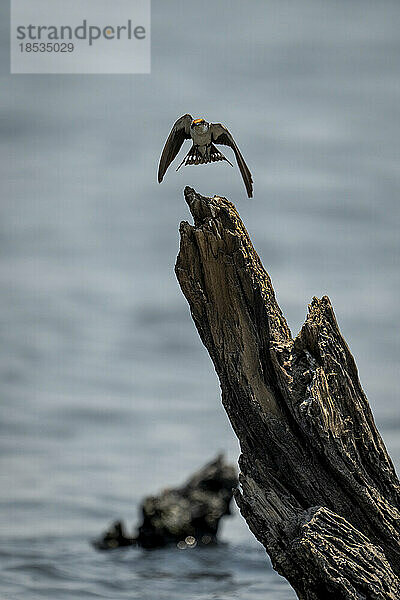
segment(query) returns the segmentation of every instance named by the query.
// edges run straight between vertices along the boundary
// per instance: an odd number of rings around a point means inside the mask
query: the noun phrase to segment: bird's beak
[[[200,119],[196,119],[192,122],[195,124],[197,124],[205,121],[204,120],[203,118],[198,118]]]

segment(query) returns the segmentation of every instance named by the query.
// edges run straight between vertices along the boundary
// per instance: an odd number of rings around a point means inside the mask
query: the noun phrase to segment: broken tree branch
[[[236,500],[250,528],[271,557],[274,568],[289,581],[301,599],[394,599],[400,597],[400,514],[399,510],[400,486],[393,465],[375,425],[369,405],[361,386],[354,360],[341,334],[329,298],[313,299],[306,321],[295,340],[276,301],[273,288],[234,205],[223,197],[205,198],[187,186],[185,197],[194,219],[194,225],[184,222],[180,225],[181,242],[176,267],[176,273],[200,336],[211,357],[220,381],[223,404],[241,445],[240,470],[241,491],[236,492]]]
[[[101,537],[93,541],[94,547],[100,550],[111,550],[122,547],[137,546],[148,549],[153,549],[172,545],[181,548],[193,548],[198,545],[204,546],[217,543],[220,522],[223,517],[230,514],[230,505],[234,490],[237,486],[237,473],[233,466],[225,462],[224,456],[221,454],[193,474],[183,486],[165,489],[157,495],[146,497],[141,504],[141,522],[137,529],[137,533],[132,535],[127,532],[122,521],[115,521]]]

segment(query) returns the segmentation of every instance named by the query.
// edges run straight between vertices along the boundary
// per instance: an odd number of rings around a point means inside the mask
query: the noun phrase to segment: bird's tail
[[[205,154],[201,154],[197,146],[193,145],[176,170],[177,172],[182,165],[191,165],[206,164],[211,162],[224,161],[228,162],[232,166],[233,166],[231,162],[221,153],[215,145],[211,143],[207,150]]]

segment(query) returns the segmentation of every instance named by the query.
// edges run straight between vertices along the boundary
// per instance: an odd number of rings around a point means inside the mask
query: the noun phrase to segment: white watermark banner
[[[44,73],[57,74],[64,73],[121,74],[150,73],[151,66],[150,11],[150,0],[11,0],[11,73]]]

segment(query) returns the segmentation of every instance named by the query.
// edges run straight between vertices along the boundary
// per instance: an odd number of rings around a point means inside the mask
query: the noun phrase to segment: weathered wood
[[[176,267],[176,274],[201,338],[209,352],[220,380],[223,404],[241,445],[240,470],[241,490],[237,492],[236,499],[242,513],[254,534],[265,547],[277,571],[287,578],[301,599],[400,599],[400,503],[400,486],[393,465],[375,425],[369,405],[361,386],[354,360],[341,334],[329,298],[313,299],[304,325],[294,341],[275,298],[274,290],[234,205],[223,197],[205,198],[187,186],[185,197],[194,219],[194,227],[185,221],[180,225],[181,242]]]
[[[183,486],[165,489],[159,495],[146,497],[141,506],[141,522],[135,535],[129,535],[121,521],[115,521],[99,539],[93,541],[93,546],[100,550],[108,550],[128,546],[138,546],[149,549],[172,545],[182,548],[193,548],[198,545],[216,544],[220,522],[223,517],[230,514],[230,506],[234,489],[238,485],[236,468],[225,462],[223,455],[219,455],[193,474]]]

